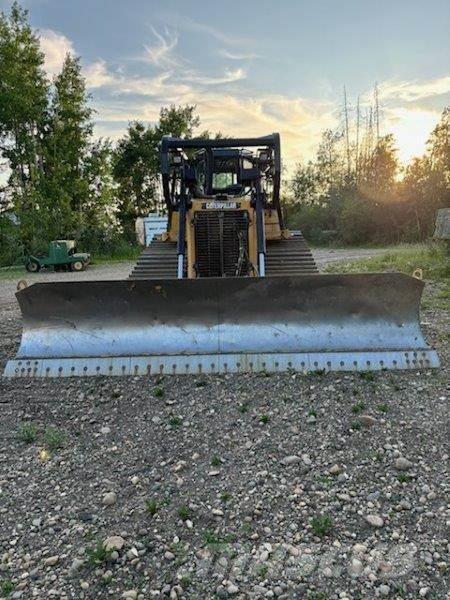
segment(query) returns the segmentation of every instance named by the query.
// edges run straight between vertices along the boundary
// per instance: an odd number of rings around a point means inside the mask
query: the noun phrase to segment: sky
[[[350,117],[355,115],[356,100],[359,95],[362,116],[373,100],[373,85],[378,84],[382,133],[392,132],[396,137],[403,163],[424,152],[426,140],[445,107],[450,104],[450,2],[441,0],[262,0],[127,0],[27,0],[21,4],[29,10],[31,24],[39,30],[49,76],[57,74],[67,51],[80,55],[95,111],[96,135],[117,139],[125,132],[128,122],[137,119],[152,123],[157,120],[160,107],[169,104],[196,104],[203,128],[234,136],[264,135],[276,131],[281,133],[284,164],[289,168],[314,156],[322,130],[338,126],[343,102],[343,87],[347,89]],[[0,0],[0,8],[8,11],[11,1]]]

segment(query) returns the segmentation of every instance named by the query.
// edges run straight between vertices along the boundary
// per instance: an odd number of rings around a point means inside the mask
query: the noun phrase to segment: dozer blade
[[[6,365],[5,376],[26,376],[60,377],[64,376],[211,373],[263,371],[356,371],[439,367],[437,353],[427,346],[420,330],[419,307],[423,283],[404,274],[379,274],[282,276],[262,278],[229,278],[225,279],[112,281],[45,283],[35,284],[17,293],[23,317],[23,334],[18,356]]]

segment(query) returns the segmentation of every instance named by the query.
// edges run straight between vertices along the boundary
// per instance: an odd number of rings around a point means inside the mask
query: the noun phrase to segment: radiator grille
[[[247,260],[239,262],[240,246],[244,248],[246,257],[248,254],[248,227],[249,217],[246,211],[233,210],[215,211],[199,211],[195,213],[194,220],[196,255],[196,269],[198,277],[231,277],[248,274]],[[241,267],[238,274],[238,262]]]

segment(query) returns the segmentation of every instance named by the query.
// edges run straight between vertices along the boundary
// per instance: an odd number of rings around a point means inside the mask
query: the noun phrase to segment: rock
[[[310,466],[312,465],[312,461],[308,454],[303,454],[302,457],[303,462],[306,466]]]
[[[378,587],[378,593],[382,596],[386,597],[389,596],[390,592],[390,588],[388,585],[384,584]]]
[[[44,560],[44,565],[47,566],[53,566],[57,564],[59,560],[59,556],[57,555],[49,557],[45,559]]]
[[[135,590],[130,590],[123,592],[122,597],[130,600],[136,600],[138,596],[138,592]]]
[[[291,455],[284,457],[281,461],[281,463],[284,465],[298,464],[301,460],[300,457],[295,455]]]
[[[428,594],[430,590],[430,588],[428,587],[422,587],[421,589],[420,587],[419,593],[420,597],[426,597]]]
[[[360,574],[362,572],[363,568],[363,562],[356,558],[353,558],[350,565],[350,572],[351,574],[356,576]]]
[[[87,581],[83,581],[80,583],[80,587],[84,590],[87,590],[89,587],[89,583]]]
[[[125,543],[125,541],[123,537],[119,536],[113,536],[106,538],[103,542],[103,544],[106,550],[111,551],[117,550],[121,550]]]
[[[405,470],[409,470],[413,465],[409,460],[404,457],[400,457],[395,460],[395,461],[394,465],[395,469],[403,471]]]
[[[111,433],[111,430],[109,426],[105,426],[101,428],[100,432],[105,435]]]
[[[175,555],[171,552],[170,551],[166,551],[164,555],[164,558],[169,561],[171,561],[175,559]]]
[[[74,558],[71,565],[70,570],[71,572],[75,572],[79,570],[83,567],[84,563],[84,562],[82,559],[78,558]]]
[[[309,424],[315,424],[317,420],[315,416],[314,415],[310,415],[306,420],[306,423]]]
[[[232,596],[238,594],[239,592],[239,587],[234,584],[229,584],[226,589],[227,589],[228,594]]]
[[[372,427],[373,426],[377,423],[377,419],[369,415],[359,415],[359,420],[362,426],[368,428]]]
[[[117,496],[115,492],[107,492],[103,497],[102,503],[106,506],[110,506],[115,504],[117,500]]]
[[[133,485],[137,485],[139,482],[139,477],[136,475],[131,478],[131,482]]]
[[[341,469],[339,465],[338,464],[335,464],[329,469],[329,473],[332,475],[338,475],[341,473]]]
[[[152,417],[152,422],[155,424],[159,424],[161,422],[161,418],[155,415],[155,416]]]
[[[215,516],[222,517],[224,514],[224,512],[220,509],[212,509],[212,514]]]
[[[365,519],[367,523],[373,527],[377,528],[381,528],[384,524],[384,520],[379,516],[374,514],[368,514],[370,515],[366,515]]]

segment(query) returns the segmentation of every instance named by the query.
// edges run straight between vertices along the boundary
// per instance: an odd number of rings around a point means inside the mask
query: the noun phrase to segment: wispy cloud
[[[164,33],[159,33],[156,29],[152,27],[152,32],[157,41],[152,45],[144,45],[145,53],[143,60],[152,64],[157,67],[162,67],[166,68],[170,66],[177,66],[179,63],[178,59],[174,56],[173,52],[177,45],[178,41],[178,36],[176,32],[165,28]]]
[[[250,37],[237,36],[233,33],[226,31],[218,26],[214,26],[200,22],[181,14],[173,12],[167,12],[165,15],[166,21],[179,30],[189,31],[210,36],[224,44],[232,46],[242,46],[246,47],[254,43]]]
[[[261,56],[255,53],[251,52],[245,53],[247,52],[232,52],[226,49],[218,49],[218,54],[223,57],[232,60],[249,60],[254,59],[261,58]]]
[[[40,33],[41,48],[45,57],[44,67],[46,71],[50,76],[54,76],[60,71],[67,53],[74,54],[74,48],[72,42],[67,37],[62,34],[49,29],[43,29]]]
[[[210,85],[216,85],[230,83],[245,79],[246,75],[245,71],[241,67],[233,70],[226,69],[223,75],[215,76],[209,76],[196,74],[195,72],[188,72],[186,75],[182,76],[182,79],[190,83],[191,83],[209,86]]]
[[[399,81],[389,80],[382,83],[379,87],[379,96],[381,100],[398,100],[406,102],[413,102],[434,96],[450,93],[450,76],[444,76],[439,78],[431,79],[424,81]]]

